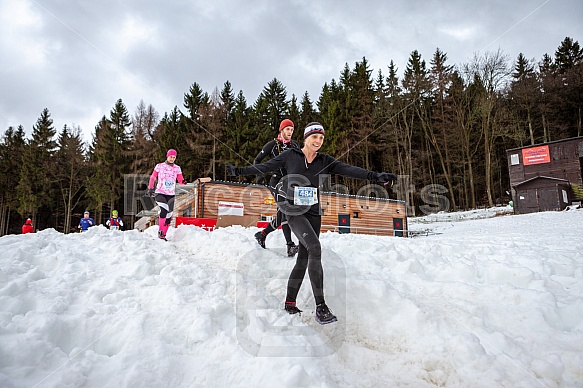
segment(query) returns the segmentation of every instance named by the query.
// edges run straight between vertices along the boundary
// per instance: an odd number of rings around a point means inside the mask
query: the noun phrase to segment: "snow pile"
[[[0,387],[75,387],[318,386],[572,387],[583,386],[583,209],[491,218],[492,210],[457,216],[451,214],[410,220],[410,227],[430,228],[436,233],[413,239],[324,233],[322,237],[326,300],[340,320],[324,327],[315,323],[313,298],[307,277],[297,300],[303,316],[288,316],[282,309],[288,275],[296,259],[286,257],[282,232],[271,233],[265,251],[253,239],[256,228],[229,227],[210,232],[186,224],[169,232],[169,243],[156,239],[154,227],[143,233],[135,231],[111,231],[98,226],[83,234],[64,235],[50,229],[34,234],[0,237]]]

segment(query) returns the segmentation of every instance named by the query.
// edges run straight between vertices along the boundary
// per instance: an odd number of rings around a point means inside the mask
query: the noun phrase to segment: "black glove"
[[[380,173],[376,173],[375,176],[375,180],[382,183],[386,184],[396,182],[398,181],[398,177],[394,174],[390,173],[382,172]]]
[[[227,174],[231,176],[238,176],[238,168],[231,164],[227,163],[226,166]]]
[[[155,197],[155,189],[153,188],[148,188],[146,192],[146,196],[151,197]]]
[[[185,180],[184,179],[181,183],[181,185],[187,185],[187,181]]]

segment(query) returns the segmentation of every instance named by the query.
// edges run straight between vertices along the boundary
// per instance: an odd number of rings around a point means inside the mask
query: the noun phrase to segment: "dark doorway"
[[[338,214],[338,221],[339,229],[339,233],[343,234],[347,234],[350,233],[350,215],[348,214]]]
[[[393,222],[394,236],[399,237],[403,237],[403,219],[401,218],[393,218]]]

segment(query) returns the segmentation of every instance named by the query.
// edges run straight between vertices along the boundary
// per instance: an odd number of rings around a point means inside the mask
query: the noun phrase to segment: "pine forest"
[[[74,232],[85,210],[89,210],[97,223],[105,223],[113,209],[117,209],[129,229],[136,218],[124,213],[124,177],[128,174],[150,174],[156,164],[165,160],[166,151],[172,147],[178,151],[177,162],[188,182],[207,176],[216,180],[255,181],[254,177],[232,178],[226,175],[225,164],[249,165],[266,142],[274,138],[281,119],[290,118],[295,124],[294,139],[302,145],[303,129],[311,121],[321,122],[326,132],[322,151],[344,162],[370,170],[393,172],[400,177],[398,189],[389,191],[390,197],[407,201],[409,216],[422,215],[423,204],[431,203],[431,193],[447,198],[447,211],[465,210],[508,203],[510,191],[506,150],[519,147],[582,136],[583,82],[583,51],[577,41],[568,37],[561,42],[553,55],[545,54],[541,59],[511,58],[501,50],[477,53],[465,63],[450,64],[446,53],[438,49],[426,61],[417,50],[411,53],[402,70],[392,60],[385,69],[373,70],[365,58],[351,66],[347,63],[338,76],[323,85],[319,96],[289,96],[284,85],[276,77],[268,83],[254,102],[247,101],[242,91],[235,92],[227,80],[220,90],[205,91],[194,81],[182,101],[173,107],[153,107],[142,100],[137,107],[129,109],[121,99],[112,99],[113,107],[95,124],[90,145],[85,142],[80,128],[66,125],[55,129],[49,108],[42,110],[32,130],[21,126],[3,129],[0,145],[0,235],[18,233],[26,218],[32,218],[37,231],[50,227],[64,233]],[[346,186],[354,195],[365,182],[334,177],[335,182]]]

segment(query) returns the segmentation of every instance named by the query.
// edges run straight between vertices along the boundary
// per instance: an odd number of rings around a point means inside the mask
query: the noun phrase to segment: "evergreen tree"
[[[226,135],[229,154],[225,161],[227,163],[240,164],[249,160],[249,156],[244,154],[243,145],[248,142],[248,138],[252,138],[250,124],[251,108],[248,107],[246,100],[242,91],[239,91],[234,101],[234,106],[232,114],[233,126]],[[226,180],[232,179],[226,174],[226,170],[223,170],[223,179]]]
[[[88,166],[89,172],[86,185],[86,194],[90,202],[87,205],[86,210],[92,208],[96,210],[97,216],[93,217],[98,224],[101,219],[102,209],[104,204],[110,202],[115,196],[115,190],[111,183],[114,178],[114,171],[109,168],[112,159],[108,154],[113,147],[111,134],[110,123],[104,115],[95,128],[92,143],[89,149],[89,156]]]
[[[9,233],[9,227],[12,213],[18,208],[18,191],[14,189],[18,186],[21,174],[22,160],[26,144],[23,127],[19,126],[15,131],[12,126],[7,129],[0,143],[0,236]]]
[[[454,138],[449,137],[449,128],[451,127],[452,119],[450,111],[446,106],[448,89],[451,84],[451,79],[454,67],[447,64],[447,54],[437,48],[431,61],[430,76],[431,86],[433,90],[433,101],[431,117],[429,121],[423,126],[427,137],[434,150],[439,162],[439,167],[434,169],[440,171],[446,184],[448,189],[451,208],[455,211],[457,210],[456,199],[453,187],[452,167],[450,157],[450,144]]]
[[[396,165],[385,162],[383,164],[383,170],[395,171],[402,176],[406,170],[405,162],[405,155],[406,145],[405,138],[401,136],[402,134],[400,121],[403,102],[401,95],[402,91],[397,73],[397,67],[392,59],[388,66],[388,74],[385,80],[385,96],[386,100],[384,112],[382,113],[388,122],[389,129],[381,134],[381,142],[388,145],[387,152],[383,152],[383,155],[392,154],[396,157]],[[392,143],[395,147],[389,147]]]
[[[262,148],[264,144],[274,138],[278,131],[280,122],[285,118],[289,116],[290,108],[285,88],[280,81],[274,78],[263,89],[253,106],[250,125],[247,132],[244,135],[244,140],[241,151],[242,156],[246,158],[246,163],[251,163]]]
[[[131,122],[129,114],[122,100],[118,99],[111,111],[109,119],[104,116],[96,127],[91,149],[90,168],[94,174],[89,180],[88,189],[88,195],[95,207],[95,220],[98,224],[105,219],[103,205],[107,204],[106,216],[114,209],[120,208],[123,204],[124,174],[131,172],[132,157],[131,159],[132,135],[130,130]]]
[[[258,99],[265,103],[260,106],[265,109],[261,114],[261,118],[257,124],[259,130],[265,129],[267,132],[271,132],[270,137],[278,131],[280,122],[286,117],[290,115],[290,106],[287,100],[287,93],[282,83],[275,78],[264,87]]]
[[[240,154],[245,158],[245,163],[249,164],[253,162],[254,158],[266,142],[273,138],[275,131],[274,124],[278,118],[271,117],[270,112],[270,105],[268,100],[264,94],[260,94],[258,98],[253,105],[251,109],[249,118],[250,120],[247,130],[243,135],[243,141]]]
[[[57,165],[57,172],[55,177],[64,211],[59,220],[63,223],[57,226],[65,233],[70,233],[73,229],[72,217],[75,209],[83,197],[87,175],[86,163],[84,153],[84,147],[80,129],[76,128],[70,129],[65,125],[60,133],[57,141],[58,145],[58,149],[55,156],[55,160]]]
[[[302,97],[300,104],[300,113],[298,119],[298,123],[294,122],[296,126],[296,132],[300,135],[296,135],[296,139],[303,139],[303,130],[308,123],[315,121],[319,121],[318,115],[315,109],[314,110],[314,105],[307,91],[306,91]]]
[[[561,89],[558,108],[560,117],[564,119],[564,123],[567,127],[567,135],[571,137],[583,135],[582,121],[583,115],[583,49],[581,49],[579,43],[571,38],[567,37],[562,41],[560,46],[555,53],[555,65],[561,80]]]
[[[221,156],[221,152],[223,148],[223,130],[225,125],[225,121],[228,116],[227,108],[222,104],[221,95],[216,87],[211,95],[209,101],[200,108],[202,125],[205,127],[206,131],[210,138],[210,142],[211,150],[210,157],[207,161],[205,168],[202,174],[204,176],[210,176],[214,180],[216,180],[217,174],[217,163],[224,164]]]
[[[223,110],[224,117],[222,117],[223,137],[221,140],[223,144],[220,155],[221,160],[225,163],[237,163],[234,154],[238,148],[239,144],[240,136],[235,116],[237,107],[237,101],[229,81],[226,81],[224,84],[220,94],[221,105]],[[224,166],[217,166],[217,176],[224,180],[226,179],[225,171]]]
[[[170,113],[165,113],[156,130],[154,138],[157,145],[156,156],[157,163],[166,160],[166,153],[168,149],[173,149],[177,150],[178,154],[177,164],[181,167],[185,180],[192,181],[200,176],[205,167],[208,163],[208,157],[209,153],[207,140],[206,133],[200,122],[200,115],[196,122],[182,114],[176,105]],[[152,165],[149,170],[151,171],[155,166]]]
[[[543,141],[546,142],[557,139],[557,135],[561,136],[554,131],[553,124],[554,119],[553,114],[557,91],[560,86],[555,73],[555,65],[551,56],[545,53],[538,65],[539,67],[539,80],[541,87],[540,100],[538,104],[538,108],[541,113],[541,124],[543,128]]]
[[[563,74],[568,70],[572,68],[583,60],[583,50],[580,46],[578,42],[567,36],[561,43],[561,44],[555,53],[555,59],[554,63],[556,68],[559,73]]]
[[[208,170],[210,166],[209,161],[212,156],[212,145],[213,139],[211,134],[207,128],[204,120],[208,120],[208,116],[202,117],[208,114],[209,95],[195,82],[190,88],[188,93],[184,95],[184,106],[188,112],[184,115],[178,115],[176,111],[171,113],[171,125],[165,129],[173,132],[174,143],[167,148],[174,148],[180,151],[189,152],[181,155],[180,164],[184,171],[189,171],[190,174],[187,180],[192,179],[193,175],[203,176],[204,172]],[[186,138],[186,149],[184,149],[183,145]]]
[[[56,172],[54,160],[57,144],[54,139],[56,132],[53,126],[53,121],[50,116],[49,110],[45,108],[36,123],[33,127],[32,138],[25,147],[23,154],[21,175],[17,188],[19,202],[18,211],[23,216],[31,215],[38,228],[49,222],[50,212],[47,212],[40,220],[35,220],[38,212],[44,205],[48,208],[55,205],[53,202],[52,182]]]
[[[198,121],[199,111],[200,107],[204,104],[208,102],[208,96],[202,89],[198,83],[194,82],[191,86],[188,93],[185,94],[183,103],[187,111],[187,116],[194,121]]]
[[[328,153],[340,159],[347,142],[345,141],[347,129],[346,125],[342,125],[342,108],[344,100],[343,96],[344,94],[340,87],[333,78],[330,83],[326,83],[323,87],[317,103],[320,119],[326,131],[326,140],[322,148],[323,152]]]
[[[290,102],[289,100],[289,105],[288,116],[294,123],[295,129],[299,123],[299,119],[301,112],[296,96],[293,93]],[[278,125],[277,129],[278,127],[279,129],[279,123]]]
[[[231,83],[228,81],[226,81],[223,86],[223,88],[220,93],[220,104],[222,108],[224,115],[221,121],[222,125],[227,126],[232,122],[232,116],[235,105],[235,95],[232,89]]]
[[[517,140],[520,146],[524,145],[524,139],[529,138],[531,146],[536,144],[535,135],[535,127],[534,118],[536,106],[541,97],[540,94],[540,84],[534,69],[534,64],[530,61],[526,59],[522,53],[520,53],[514,67],[513,80],[510,85],[509,96],[509,100],[514,115],[517,119],[516,127],[520,129],[517,132]],[[529,131],[521,131],[520,128],[524,126]]]
[[[111,142],[106,147],[110,150],[111,154],[105,158],[106,164],[112,171],[112,182],[109,183],[113,186],[113,194],[110,200],[110,207],[107,213],[108,216],[113,209],[119,208],[123,205],[122,198],[124,187],[124,174],[131,172],[131,161],[130,152],[133,140],[132,137],[130,116],[122,100],[120,98],[110,112],[110,119],[109,117],[111,135],[110,133]]]
[[[351,163],[362,167],[366,169],[377,169],[370,158],[371,154],[375,152],[378,144],[378,138],[377,133],[373,127],[373,118],[372,118],[374,99],[374,93],[372,77],[372,72],[369,68],[368,61],[363,57],[362,62],[356,62],[354,70],[350,72],[348,78],[345,82],[346,97],[345,104],[347,111],[348,123],[350,127],[351,136],[349,138],[350,146],[349,151],[353,157],[347,159],[352,161]],[[361,183],[355,183],[357,186]]]
[[[423,126],[427,121],[428,113],[427,109],[429,105],[427,100],[430,95],[430,83],[425,61],[421,57],[418,51],[414,50],[411,54],[404,72],[402,82],[404,103],[404,107],[401,111],[402,125],[400,137],[404,140],[405,147],[404,158],[405,156],[404,164],[406,167],[406,174],[411,179],[411,183],[422,187],[430,183],[434,183],[434,177],[429,167],[430,161],[427,152],[427,147],[423,133]],[[414,212],[416,202],[415,193],[411,192],[408,201],[410,209]],[[413,165],[424,166],[415,172]],[[415,153],[415,145],[420,146]]]

